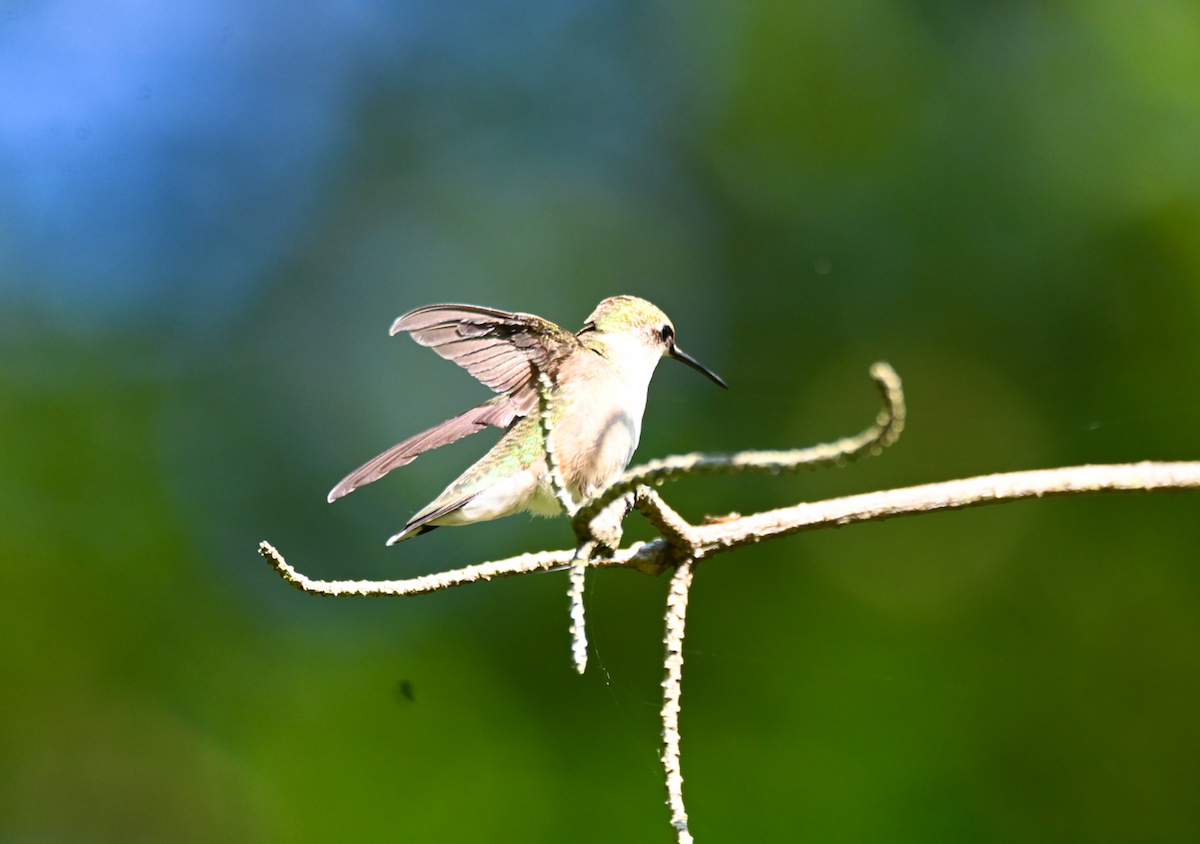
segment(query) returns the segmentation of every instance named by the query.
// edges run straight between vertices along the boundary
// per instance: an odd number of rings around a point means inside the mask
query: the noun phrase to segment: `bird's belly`
[[[460,508],[430,523],[438,525],[464,525],[503,517],[536,507],[538,479],[533,471],[523,470],[497,481],[472,498]]]
[[[567,463],[565,474],[569,485],[586,499],[596,495],[616,479],[627,467],[637,446],[640,430],[640,420],[618,410],[603,421],[590,444],[578,450],[576,459]]]

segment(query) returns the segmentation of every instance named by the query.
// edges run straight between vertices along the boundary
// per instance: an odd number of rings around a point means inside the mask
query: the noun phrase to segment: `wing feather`
[[[327,500],[331,502],[351,492],[358,487],[377,480],[391,470],[408,464],[424,452],[458,440],[491,425],[503,428],[508,426],[517,415],[512,401],[506,397],[494,399],[456,416],[396,445],[373,458],[349,474],[330,491]]]
[[[575,335],[542,318],[533,315],[464,305],[447,304],[422,307],[403,315],[393,323],[390,333],[408,332],[417,343],[430,348],[444,358],[453,361],[497,393],[512,395],[536,389],[533,383],[539,371],[545,371],[553,377],[560,361],[580,345]]]
[[[407,332],[417,342],[459,365],[500,396],[452,418],[385,451],[352,472],[331,490],[327,500],[333,501],[399,467],[408,464],[424,452],[455,441],[491,425],[506,429],[515,418],[528,415],[538,404],[537,377],[540,371],[555,377],[561,361],[582,345],[575,335],[540,317],[467,305],[446,304],[421,307],[396,319],[389,333]]]

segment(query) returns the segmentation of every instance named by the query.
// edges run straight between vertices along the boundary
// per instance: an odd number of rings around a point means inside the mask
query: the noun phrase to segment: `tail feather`
[[[435,530],[439,526],[426,524],[413,528],[407,527],[387,540],[386,545],[389,546],[393,545],[400,541]]]
[[[390,546],[405,539],[431,531],[440,526],[429,523],[460,509],[475,498],[480,493],[476,492],[456,499],[448,503],[435,507],[436,501],[424,510],[413,517],[400,532],[389,538],[386,544]]]
[[[359,487],[377,480],[393,469],[406,465],[425,452],[456,441],[491,425],[502,428],[508,427],[519,413],[517,408],[507,395],[490,400],[396,445],[368,461],[348,475],[329,492],[327,499],[330,503]]]

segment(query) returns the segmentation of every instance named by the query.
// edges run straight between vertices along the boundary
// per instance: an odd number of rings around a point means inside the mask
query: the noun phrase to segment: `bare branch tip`
[[[259,547],[259,553],[273,565],[276,569],[285,568],[289,568],[281,553],[273,546],[265,540],[260,542]]]

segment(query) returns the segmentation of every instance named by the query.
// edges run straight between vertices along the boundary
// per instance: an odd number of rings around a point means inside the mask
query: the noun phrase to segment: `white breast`
[[[564,471],[571,486],[588,498],[617,478],[629,464],[638,445],[649,383],[661,354],[630,337],[618,335],[607,339],[604,357],[586,358],[574,377],[566,378],[560,389],[569,409],[555,437],[556,445],[563,456]]]

